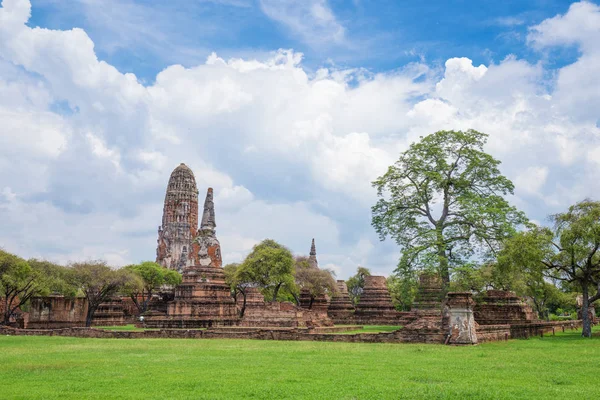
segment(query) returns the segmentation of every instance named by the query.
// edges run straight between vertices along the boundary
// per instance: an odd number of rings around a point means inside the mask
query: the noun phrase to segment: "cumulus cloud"
[[[201,197],[209,186],[214,188],[218,230],[226,262],[240,261],[256,242],[268,237],[281,241],[298,254],[307,254],[311,238],[316,238],[320,264],[336,271],[341,279],[351,275],[359,264],[388,275],[398,260],[398,248],[391,242],[380,243],[369,224],[374,192],[369,183],[384,171],[413,140],[440,129],[476,129],[490,134],[487,150],[503,162],[500,170],[516,183],[515,203],[537,220],[597,191],[600,84],[592,70],[599,70],[597,45],[600,35],[593,25],[600,11],[591,3],[576,3],[565,13],[531,28],[529,44],[539,52],[554,46],[578,46],[581,53],[575,62],[556,70],[512,56],[491,65],[474,65],[468,58],[450,58],[441,74],[423,63],[410,64],[393,71],[374,74],[362,69],[323,68],[313,73],[303,66],[301,52],[280,49],[264,60],[241,58],[224,59],[214,52],[205,62],[189,67],[174,64],[161,71],[151,85],[97,58],[94,43],[83,29],[53,30],[26,26],[31,7],[27,0],[3,0],[0,10],[0,191],[1,246],[26,256],[48,257],[60,261],[103,257],[117,265],[154,257],[165,187],[171,170],[183,161],[195,171]],[[344,31],[325,1],[293,3],[262,1],[262,7],[274,16],[306,35],[316,30],[328,40],[344,40]],[[585,36],[571,29],[578,24],[585,28]]]

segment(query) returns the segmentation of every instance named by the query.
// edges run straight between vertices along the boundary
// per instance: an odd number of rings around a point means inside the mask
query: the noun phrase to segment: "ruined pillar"
[[[476,344],[478,343],[476,331],[477,326],[473,314],[473,308],[475,303],[470,292],[448,292],[446,304],[448,317],[448,338],[447,343],[461,345]]]

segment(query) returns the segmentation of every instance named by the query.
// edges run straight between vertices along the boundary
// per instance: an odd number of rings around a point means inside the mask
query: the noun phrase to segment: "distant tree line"
[[[120,268],[112,268],[102,261],[79,262],[64,266],[44,260],[32,259],[26,260],[0,249],[0,293],[3,307],[2,324],[9,324],[12,316],[20,309],[26,309],[32,297],[56,294],[68,297],[86,297],[88,305],[88,311],[86,317],[86,326],[91,326],[94,315],[100,304],[117,294],[130,296],[141,314],[146,311],[154,290],[164,285],[175,285],[181,282],[181,275],[175,271],[169,270],[153,262],[145,262]]]

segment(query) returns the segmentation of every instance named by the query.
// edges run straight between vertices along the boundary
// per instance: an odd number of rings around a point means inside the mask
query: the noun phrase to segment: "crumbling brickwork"
[[[87,303],[87,299],[81,297],[69,298],[59,295],[50,295],[43,297],[35,297],[31,298],[29,317],[27,327],[33,329],[48,329],[85,326],[85,322],[88,308]]]
[[[193,264],[192,242],[198,226],[198,192],[194,175],[190,168],[182,163],[171,173],[164,201],[162,224],[158,229],[157,262],[165,267],[182,272],[185,267]]]

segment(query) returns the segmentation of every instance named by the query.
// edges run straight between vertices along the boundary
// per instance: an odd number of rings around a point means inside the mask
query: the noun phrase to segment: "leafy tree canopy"
[[[372,224],[382,240],[389,236],[401,246],[402,254],[399,264],[399,268],[424,269],[437,269],[446,285],[450,282],[450,268],[462,264],[478,251],[482,255],[498,249],[501,242],[515,233],[515,227],[526,222],[526,216],[506,201],[505,196],[513,193],[513,185],[498,169],[500,162],[483,151],[488,135],[474,130],[465,131],[439,131],[422,138],[418,143],[413,143],[387,171],[373,183],[379,197],[378,201],[372,208]]]
[[[570,207],[567,212],[553,215],[549,218],[553,224],[553,228],[544,228],[533,226],[527,231],[518,234],[506,242],[505,248],[501,252],[498,258],[500,264],[508,265],[525,270],[533,274],[542,273],[549,278],[565,282],[570,285],[574,285],[582,292],[583,300],[582,310],[583,322],[582,336],[591,337],[591,323],[588,313],[589,304],[600,299],[600,228],[600,202],[585,200]]]
[[[354,305],[358,304],[359,300],[364,288],[364,280],[365,276],[370,276],[371,274],[370,270],[364,267],[357,267],[357,273],[346,281],[350,299],[351,299]]]
[[[294,259],[289,249],[273,240],[267,239],[254,246],[251,252],[237,269],[236,276],[236,280],[238,284],[249,285],[254,285],[272,293],[272,300],[276,302],[279,290],[283,287],[295,288],[294,275]]]
[[[321,269],[310,263],[308,257],[301,256],[295,258],[295,281],[299,290],[306,290],[311,299],[309,307],[310,309],[312,306],[312,302],[317,298],[324,295],[332,295],[336,288],[336,282],[332,272],[325,269]]]
[[[177,285],[181,283],[182,277],[177,271],[168,269],[152,261],[145,261],[138,264],[131,265],[124,267],[124,271],[127,271],[134,275],[126,279],[123,289],[123,292],[131,298],[141,314],[147,311],[149,303],[155,290],[164,285]]]
[[[86,319],[86,326],[91,326],[94,315],[99,305],[113,295],[123,288],[132,285],[131,280],[138,278],[130,271],[124,268],[119,270],[111,268],[103,261],[91,261],[85,262],[75,263],[71,265],[73,272],[72,278],[75,285],[81,290],[88,300],[88,313]]]

